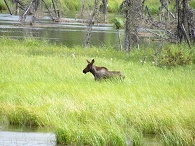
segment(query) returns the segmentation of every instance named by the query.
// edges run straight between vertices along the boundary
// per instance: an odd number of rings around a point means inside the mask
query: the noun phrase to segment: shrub
[[[125,26],[124,22],[125,23],[123,19],[118,17],[115,17],[112,21],[112,22],[114,25],[115,29],[120,30],[118,29],[124,28],[124,24]]]
[[[190,1],[189,3],[191,8],[195,9],[195,1]]]
[[[0,3],[0,11],[5,10],[6,10],[6,6],[4,2],[2,0]]]
[[[170,47],[166,47],[166,49],[165,47],[159,56],[157,65],[160,66],[174,67],[178,66],[182,66],[192,64],[192,56],[188,52],[181,49],[172,48]]]

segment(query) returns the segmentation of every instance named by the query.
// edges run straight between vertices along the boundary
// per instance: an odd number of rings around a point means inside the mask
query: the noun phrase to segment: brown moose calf
[[[86,67],[83,71],[83,73],[91,72],[94,76],[95,80],[98,80],[110,78],[116,78],[123,79],[126,77],[119,71],[110,71],[105,67],[99,67],[94,65],[94,58],[91,62],[87,60],[88,65]]]

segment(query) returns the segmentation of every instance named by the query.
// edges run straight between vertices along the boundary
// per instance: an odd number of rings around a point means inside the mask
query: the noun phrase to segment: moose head
[[[87,74],[85,73],[89,72],[92,72],[93,68],[94,64],[93,66],[94,60],[94,58],[91,62],[87,60],[88,65],[86,67],[83,71],[83,73]]]

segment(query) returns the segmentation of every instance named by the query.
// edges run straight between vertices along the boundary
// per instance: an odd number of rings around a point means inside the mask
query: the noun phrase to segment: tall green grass
[[[115,50],[103,48],[92,48],[85,50],[81,47],[69,48],[62,46],[52,45],[45,41],[25,40],[21,41],[4,38],[0,40],[1,47],[0,55],[0,120],[15,125],[51,128],[57,135],[58,142],[62,144],[73,145],[126,145],[129,140],[135,145],[144,145],[144,134],[154,134],[160,136],[162,141],[163,145],[194,145],[195,125],[195,105],[195,65],[170,69],[160,68],[152,65],[149,61],[142,65],[139,58],[139,51],[132,51],[130,55]],[[91,59],[94,58],[96,66],[105,66],[111,70],[119,70],[126,75],[125,81],[109,80],[100,82],[96,82],[91,74],[83,74],[82,71],[87,64],[86,59]]]
[[[80,0],[74,0],[76,1],[69,0],[63,1],[65,0],[60,0],[61,5],[64,9],[65,11],[69,10],[73,11],[77,11],[81,10],[82,5],[82,1]],[[108,8],[109,12],[118,12],[120,4],[121,4],[123,0],[111,0],[107,1],[109,2]],[[85,8],[93,8],[94,6],[94,1],[89,0],[85,0]],[[101,4],[101,0],[99,3]],[[48,2],[50,2],[49,0]]]
[[[80,0],[60,0],[56,3],[56,7],[58,8],[62,8],[64,12],[73,11],[80,11],[82,6],[82,1]],[[122,3],[122,0],[109,0],[109,4],[108,8],[109,12],[118,12],[120,4]],[[85,8],[93,8],[94,6],[94,1],[89,0],[85,0]],[[0,10],[4,10],[7,9],[5,4],[3,0],[1,1],[0,2]],[[46,3],[51,6],[52,6],[52,1],[50,0],[46,0]],[[12,3],[8,1],[10,7],[12,4]],[[25,2],[28,0],[23,1]],[[101,1],[100,2],[101,4]]]
[[[160,9],[159,8],[161,7],[161,3],[160,0],[147,0],[145,3],[149,9],[152,15],[158,15],[160,13]],[[177,11],[175,9],[176,5],[176,1],[174,0],[170,0],[168,6],[168,7],[172,12]],[[193,6],[193,3],[192,2],[188,3],[191,5],[189,6]],[[165,9],[164,10],[166,13]]]

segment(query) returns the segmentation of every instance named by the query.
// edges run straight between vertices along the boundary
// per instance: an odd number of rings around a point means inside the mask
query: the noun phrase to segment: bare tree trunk
[[[130,27],[129,28],[130,24],[130,19],[127,19],[126,22],[125,35],[125,44],[126,52],[129,52],[131,49],[131,40]]]
[[[82,0],[81,15],[82,18],[83,16],[83,15],[85,8],[85,0]]]
[[[145,0],[128,0],[124,0],[120,7],[122,11],[125,16],[124,16],[126,20],[125,25],[125,48],[126,52],[129,52],[132,48],[133,44],[136,43],[136,46],[139,47],[139,41],[138,32],[139,24],[141,23],[141,19],[143,16],[142,11],[143,13],[143,5]]]
[[[54,19],[50,10],[49,9],[49,8],[44,0],[42,0],[45,5],[45,6],[48,11],[49,15],[52,20],[53,22],[54,20]]]
[[[90,19],[89,22],[87,34],[85,40],[84,44],[85,42],[85,49],[87,49],[87,47],[88,47],[91,36],[92,26],[94,25],[95,21],[95,15],[97,14],[99,9],[98,10],[99,0],[95,0],[94,8]]]
[[[189,38],[191,33],[191,29],[193,29],[189,26],[191,26],[190,21],[191,17],[190,19],[190,10],[188,6],[189,4],[188,0],[182,0],[180,3],[180,0],[176,0],[177,12],[178,18],[177,31],[177,35],[180,43],[184,40],[188,43],[189,47],[191,47],[190,44]]]
[[[106,23],[107,22],[107,18],[108,6],[108,0],[102,0],[103,6],[104,22]]]
[[[16,8],[15,15],[18,15],[19,13],[19,3],[16,1],[15,0],[16,4]]]
[[[130,11],[132,0],[127,0],[125,1],[126,5],[126,21],[125,36],[125,44],[126,52],[129,52],[131,49],[131,31],[130,30],[131,22],[130,17],[131,19],[130,15],[131,17]]]
[[[25,11],[22,16],[22,21],[25,21],[26,17],[27,14],[34,0],[32,0],[28,7]]]
[[[52,0],[52,4],[54,9],[55,15],[57,18],[58,16],[55,5],[54,0]]]

